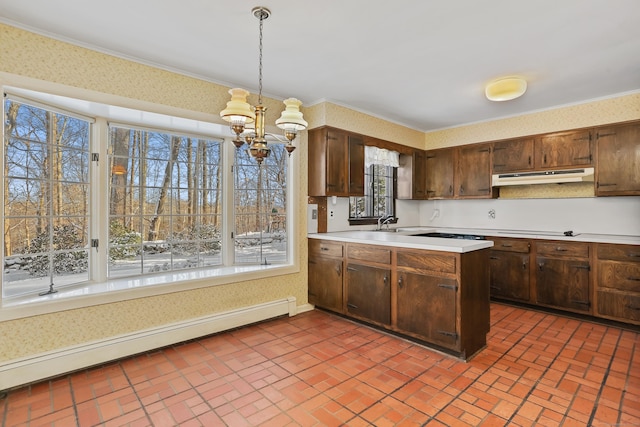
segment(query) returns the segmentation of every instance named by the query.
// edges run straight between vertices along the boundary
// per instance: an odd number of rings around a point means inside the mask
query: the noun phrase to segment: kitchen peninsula
[[[493,245],[493,241],[437,238],[414,236],[409,232],[351,231],[309,235],[309,302],[322,308],[422,342],[466,360],[486,346],[486,335],[489,330],[489,250]]]

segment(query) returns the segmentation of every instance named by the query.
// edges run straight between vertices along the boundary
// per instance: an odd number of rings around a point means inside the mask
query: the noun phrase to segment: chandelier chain
[[[262,103],[262,87],[263,83],[262,82],[263,78],[262,73],[263,51],[263,28],[264,14],[260,14],[259,35],[259,93],[258,104],[261,105]]]

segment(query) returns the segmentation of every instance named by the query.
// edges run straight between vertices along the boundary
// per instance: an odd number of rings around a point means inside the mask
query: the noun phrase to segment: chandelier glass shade
[[[249,146],[248,152],[260,165],[264,158],[269,156],[270,150],[266,138],[264,117],[266,110],[262,104],[262,36],[263,23],[272,13],[264,7],[257,7],[252,10],[253,15],[260,20],[259,35],[259,88],[258,105],[252,107],[247,101],[249,92],[240,88],[234,88],[230,90],[231,100],[227,102],[225,109],[220,112],[222,119],[229,122],[232,132],[236,135],[233,143],[238,148],[242,147],[246,141]],[[285,147],[289,155],[295,150],[293,142],[299,131],[306,129],[308,124],[304,119],[299,107],[303,104],[298,99],[289,98],[284,100],[285,108],[280,117],[275,122],[276,126],[283,130],[285,139],[282,140],[274,135],[268,135],[279,141],[286,143]],[[255,122],[253,129],[247,129],[247,125]]]

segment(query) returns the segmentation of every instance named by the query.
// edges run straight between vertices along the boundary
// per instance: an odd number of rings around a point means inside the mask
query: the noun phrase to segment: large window
[[[6,297],[29,293],[44,293],[58,286],[81,283],[88,280],[89,252],[89,230],[90,216],[89,203],[91,191],[89,180],[90,157],[89,146],[90,122],[9,99],[5,99],[4,154],[4,195],[3,278],[2,295]]]
[[[288,155],[283,145],[272,145],[270,157],[265,158],[260,166],[242,150],[237,150],[234,171],[235,186],[234,198],[235,220],[234,242],[236,263],[241,264],[247,263],[276,264],[287,262],[287,231],[286,227],[287,213],[287,188],[286,183],[288,160]]]
[[[150,279],[146,284],[172,283],[177,277],[209,277],[248,271],[247,266],[284,265],[291,263],[287,227],[289,222],[289,158],[282,144],[270,144],[271,154],[261,165],[218,135],[228,132],[226,127],[55,96],[42,97],[60,102],[60,108],[9,94],[4,101],[4,107],[3,255],[2,298],[52,293],[69,286],[90,288],[98,283],[103,290],[118,289],[111,286],[120,282],[125,289],[129,280],[149,276],[163,276],[161,280]],[[116,112],[117,119],[95,115],[96,111]],[[206,271],[195,276],[187,276],[182,273],[197,270]]]
[[[111,125],[109,141],[110,188],[109,197],[109,277],[127,276],[164,271],[171,271],[213,266],[222,264],[221,249],[222,208],[221,197],[221,174],[222,170],[221,141]]]

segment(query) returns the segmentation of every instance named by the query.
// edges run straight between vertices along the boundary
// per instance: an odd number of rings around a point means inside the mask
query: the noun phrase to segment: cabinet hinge
[[[98,162],[99,162],[99,153],[91,153],[91,161]]]
[[[439,287],[456,291],[458,290],[458,286],[456,285],[442,284],[438,284],[438,288]]]
[[[99,246],[99,239],[91,239],[90,246],[91,244],[91,248],[95,248],[97,250]]]

